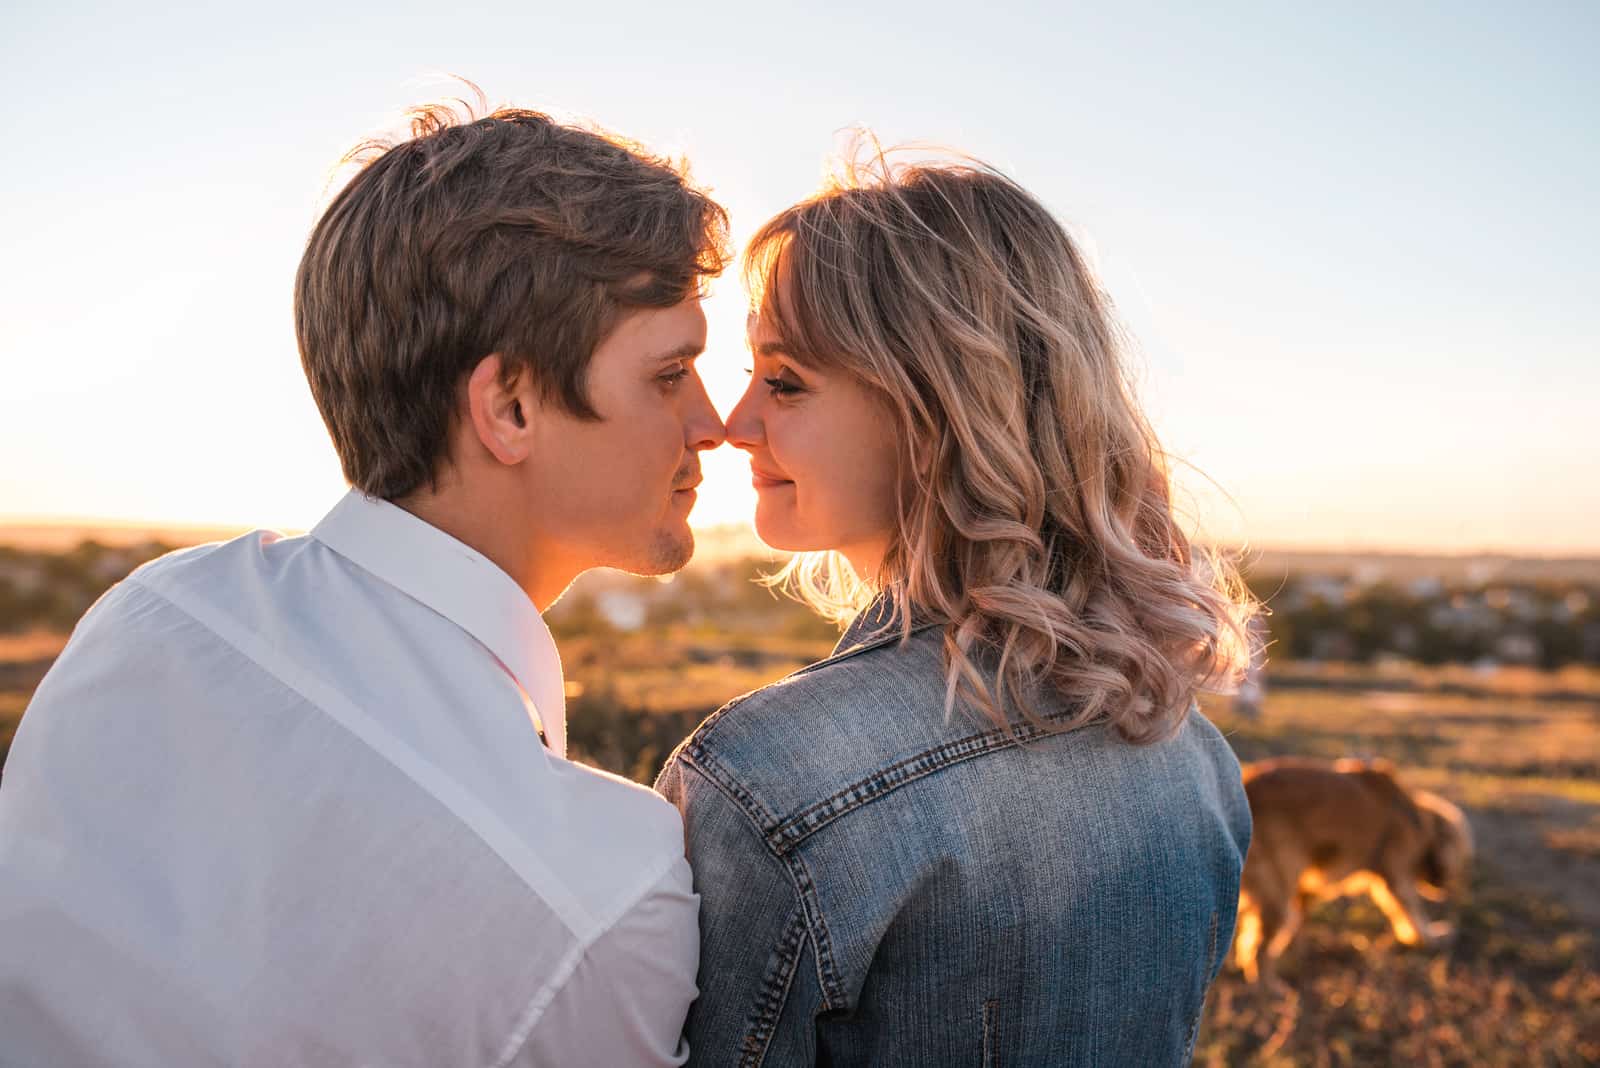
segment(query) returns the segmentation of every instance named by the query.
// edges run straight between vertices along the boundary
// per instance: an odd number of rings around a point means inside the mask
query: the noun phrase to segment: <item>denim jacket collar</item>
[[[825,662],[881,646],[898,639],[902,632],[900,613],[890,590],[882,591],[852,619]],[[913,609],[911,633],[916,633],[938,625],[940,621],[925,612]]]

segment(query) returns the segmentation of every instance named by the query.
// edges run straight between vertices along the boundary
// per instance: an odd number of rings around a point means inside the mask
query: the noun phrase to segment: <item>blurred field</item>
[[[1411,949],[1397,945],[1377,910],[1364,900],[1328,904],[1314,911],[1280,967],[1291,992],[1277,997],[1246,986],[1228,969],[1213,990],[1195,1055],[1199,1065],[1470,1065],[1509,1066],[1600,1064],[1600,679],[1600,672],[1581,665],[1550,672],[1523,667],[1420,666],[1387,661],[1367,664],[1291,663],[1272,665],[1264,711],[1256,720],[1236,716],[1224,698],[1206,704],[1244,762],[1279,754],[1385,756],[1400,766],[1404,780],[1456,800],[1468,813],[1478,838],[1479,857],[1469,899],[1437,911],[1457,923],[1458,936],[1444,948]],[[636,626],[616,627],[602,619],[603,587],[578,591],[552,619],[567,670],[570,738],[573,756],[647,783],[694,723],[721,703],[828,652],[834,632],[742,582],[707,581],[674,590],[652,587]],[[37,631],[0,640],[0,760],[28,696],[64,639]]]

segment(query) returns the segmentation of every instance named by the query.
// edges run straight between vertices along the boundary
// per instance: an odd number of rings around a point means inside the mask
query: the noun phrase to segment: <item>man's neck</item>
[[[513,505],[468,501],[465,492],[458,488],[436,492],[422,491],[391,502],[477,551],[503,570],[521,587],[539,612],[543,613],[571,583],[583,569],[541,556],[531,536],[529,518]]]

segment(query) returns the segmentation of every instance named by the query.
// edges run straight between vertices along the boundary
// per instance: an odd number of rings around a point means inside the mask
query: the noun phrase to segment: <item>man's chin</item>
[[[692,530],[686,523],[673,529],[657,530],[649,545],[636,559],[621,569],[640,576],[658,576],[674,573],[685,567],[691,561],[695,547],[695,542]]]

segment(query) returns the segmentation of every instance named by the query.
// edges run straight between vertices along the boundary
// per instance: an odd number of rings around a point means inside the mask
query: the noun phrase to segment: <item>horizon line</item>
[[[1274,553],[1305,555],[1471,558],[1502,557],[1556,561],[1600,561],[1600,546],[1588,548],[1563,547],[1553,548],[1489,546],[1462,548],[1411,545],[1351,543],[1341,544],[1289,541],[1255,544],[1205,543],[1245,557]],[[254,530],[273,530],[290,537],[306,533],[303,528],[229,522],[172,521],[56,514],[0,513],[0,534],[12,529],[65,532],[122,531],[130,534],[193,533],[236,536]],[[696,533],[725,533],[738,530],[760,545],[759,539],[749,521],[723,521],[698,525],[690,524]]]

